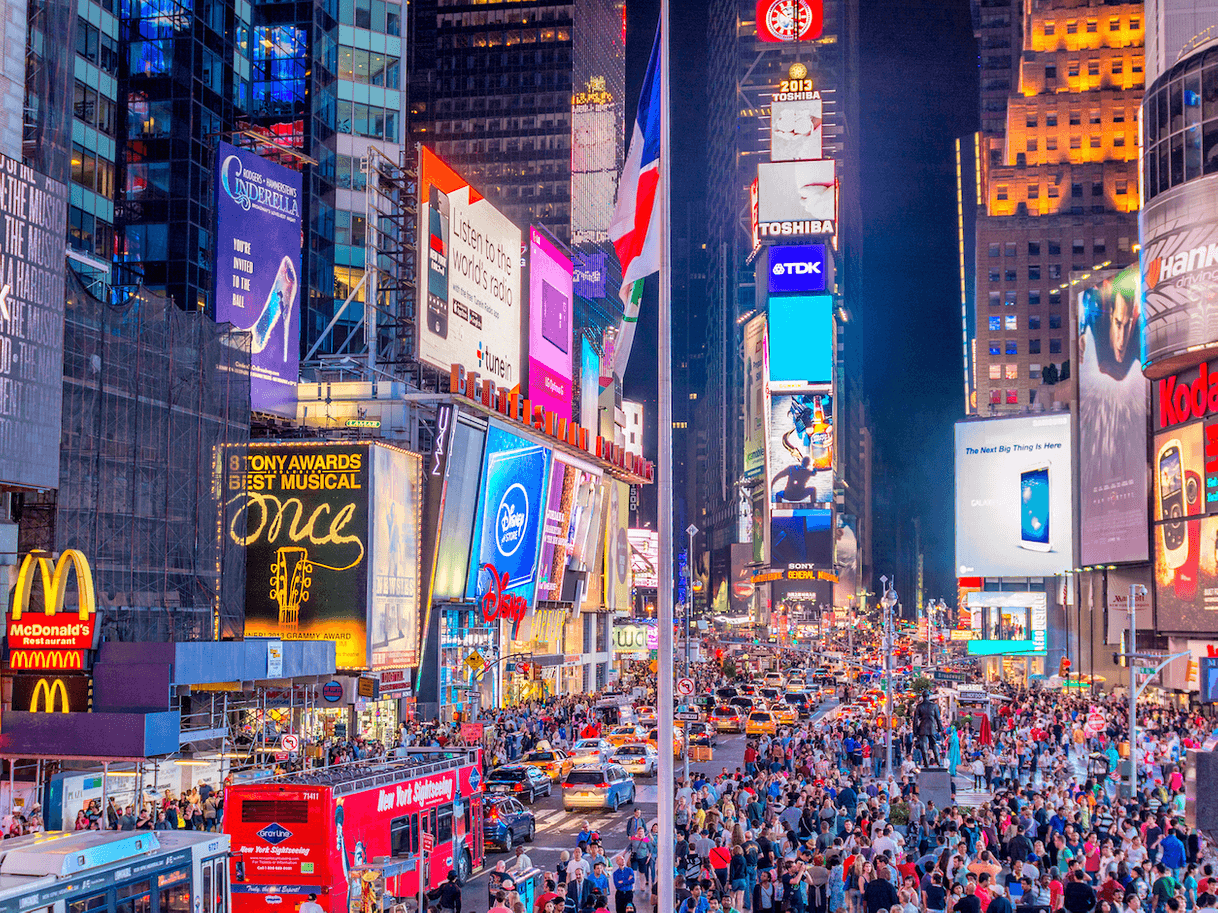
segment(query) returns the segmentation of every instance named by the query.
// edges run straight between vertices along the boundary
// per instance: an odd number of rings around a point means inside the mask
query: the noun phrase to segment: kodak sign
[[[86,557],[78,550],[70,549],[63,552],[55,563],[44,553],[34,552],[26,556],[20,568],[8,618],[7,635],[11,667],[33,671],[83,669],[85,653],[92,649],[97,617],[93,577]],[[66,612],[64,606],[69,576],[73,572],[76,579],[77,607]],[[41,608],[31,608],[35,580],[41,581],[42,603]]]
[[[1155,390],[1155,397],[1158,413],[1158,428],[1162,429],[1193,420],[1218,414],[1218,366],[1211,370],[1210,365],[1203,362],[1199,366],[1181,374],[1169,376],[1158,381]]]

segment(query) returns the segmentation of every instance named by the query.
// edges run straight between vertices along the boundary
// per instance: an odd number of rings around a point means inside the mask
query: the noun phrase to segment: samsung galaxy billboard
[[[300,294],[302,174],[220,141],[216,150],[215,319],[249,332],[251,339],[251,405],[254,410],[295,418],[299,373],[301,310]]]

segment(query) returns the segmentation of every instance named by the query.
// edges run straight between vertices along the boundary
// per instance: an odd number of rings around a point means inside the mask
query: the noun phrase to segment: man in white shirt
[[[300,913],[324,913],[322,906],[316,902],[317,894],[311,893],[306,901],[300,905]]]

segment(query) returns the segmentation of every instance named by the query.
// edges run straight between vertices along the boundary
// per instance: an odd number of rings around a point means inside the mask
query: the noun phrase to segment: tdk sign
[[[826,245],[821,244],[794,246],[770,246],[769,251],[769,293],[774,294],[795,294],[826,291],[827,284]]]

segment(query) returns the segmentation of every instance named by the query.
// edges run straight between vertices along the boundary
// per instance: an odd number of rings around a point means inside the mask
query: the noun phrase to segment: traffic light
[[[1070,659],[1063,656],[1059,663],[1059,676],[1066,679],[1070,673],[1070,669],[1072,664]]]

